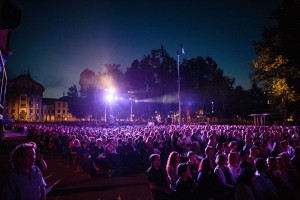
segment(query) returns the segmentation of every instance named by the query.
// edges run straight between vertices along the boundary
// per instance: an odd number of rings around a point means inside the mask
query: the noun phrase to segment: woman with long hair
[[[197,180],[198,188],[199,198],[205,200],[212,198],[215,198],[216,196],[220,191],[220,186],[218,183],[216,175],[213,173],[214,167],[212,160],[210,158],[206,157],[207,158],[202,159],[200,163],[198,171],[199,171],[198,177]]]
[[[174,151],[172,151],[169,156],[167,162],[166,166],[166,170],[170,183],[170,187],[175,190],[176,183],[179,177],[178,176],[176,172],[178,166],[180,162],[180,157],[178,152]]]

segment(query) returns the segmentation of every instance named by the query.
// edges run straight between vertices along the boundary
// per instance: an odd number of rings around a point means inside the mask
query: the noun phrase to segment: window
[[[26,107],[26,104],[21,104],[21,107]]]
[[[15,114],[15,109],[12,109],[12,114]]]
[[[60,109],[59,111],[58,109],[58,113],[61,113]]]

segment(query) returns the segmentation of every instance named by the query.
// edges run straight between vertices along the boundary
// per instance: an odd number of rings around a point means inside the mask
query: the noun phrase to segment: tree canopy
[[[150,118],[154,113],[158,112],[165,117],[171,112],[176,113],[178,109],[178,70],[177,61],[162,47],[152,50],[140,60],[134,60],[124,73],[120,69],[120,65],[114,64],[109,64],[105,65],[104,71],[96,73],[88,69],[83,70],[80,75],[79,86],[80,86],[79,95],[76,87],[72,86],[69,90],[68,96],[74,99],[73,103],[80,102],[80,109],[73,109],[73,105],[71,110],[94,117],[100,112],[99,107],[104,107],[103,95],[105,97],[105,90],[111,87],[118,88],[119,94],[138,99],[140,103],[135,105],[135,114],[143,118]],[[240,116],[247,117],[248,114],[255,111],[251,106],[246,106],[250,99],[256,99],[254,94],[245,90],[240,86],[235,86],[235,80],[225,75],[223,71],[211,57],[199,57],[188,59],[184,58],[180,64],[181,98],[182,114],[187,117],[188,116],[194,117],[198,115],[200,110],[203,110],[205,115],[213,116],[212,114],[225,117]],[[119,106],[118,111],[119,115],[126,115],[126,112]],[[75,116],[82,116],[78,114]]]
[[[262,83],[265,90],[271,91],[271,95],[273,98],[274,107],[282,107],[282,102],[287,105],[290,115],[299,119],[300,84],[300,59],[299,55],[300,49],[300,37],[299,39],[300,31],[300,2],[293,0],[284,0],[279,8],[272,13],[272,17],[276,22],[276,24],[270,27],[265,28],[262,34],[262,41],[254,43],[254,46],[257,56],[252,62],[253,70],[251,77],[254,83]]]

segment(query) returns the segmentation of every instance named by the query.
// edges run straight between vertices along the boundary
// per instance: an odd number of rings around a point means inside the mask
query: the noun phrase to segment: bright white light
[[[115,93],[115,89],[114,88],[110,88],[109,91],[112,95],[113,94]]]
[[[111,102],[113,99],[114,98],[112,94],[108,94],[105,96],[105,100],[108,102]]]

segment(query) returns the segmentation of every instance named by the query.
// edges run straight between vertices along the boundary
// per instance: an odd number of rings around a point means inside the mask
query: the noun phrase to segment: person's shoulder
[[[146,172],[148,174],[152,172],[153,171],[153,167],[152,166],[148,168]]]
[[[35,165],[33,165],[32,168],[33,171],[37,173],[41,173],[41,171],[39,167]]]
[[[214,171],[215,173],[221,170],[222,169],[218,166],[217,165],[214,169]]]

